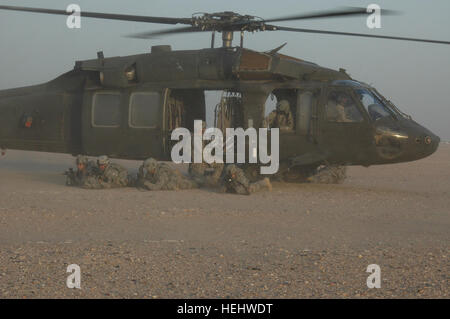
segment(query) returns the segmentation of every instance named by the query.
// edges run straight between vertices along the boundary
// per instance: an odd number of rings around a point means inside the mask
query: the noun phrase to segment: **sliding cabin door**
[[[165,93],[161,91],[100,90],[87,93],[84,99],[82,133],[83,148],[86,154],[95,156],[106,155],[117,158],[138,159],[144,159],[150,157],[161,159],[164,155],[163,126]]]

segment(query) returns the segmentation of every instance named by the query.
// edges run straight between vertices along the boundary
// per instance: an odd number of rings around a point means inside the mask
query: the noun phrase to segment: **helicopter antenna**
[[[278,52],[279,51],[287,45],[287,42],[285,42],[285,43],[278,47],[268,52],[267,53],[272,55]]]

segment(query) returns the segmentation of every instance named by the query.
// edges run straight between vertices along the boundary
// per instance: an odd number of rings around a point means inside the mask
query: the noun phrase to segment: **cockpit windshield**
[[[382,95],[374,88],[366,84],[357,81],[351,80],[337,80],[332,82],[334,85],[351,87],[357,97],[361,102],[369,114],[370,118],[374,121],[378,120],[381,118],[392,116],[397,117],[397,116],[406,118],[411,120],[411,116],[401,111],[394,103],[387,99]]]
[[[407,114],[402,111],[392,102],[383,97],[376,89],[373,89],[372,92],[381,100],[386,104],[388,104],[391,109],[393,109],[396,113],[397,114],[406,118],[411,119],[411,116]]]
[[[369,90],[365,88],[358,88],[354,90],[357,96],[366,109],[370,117],[374,121],[378,120],[381,118],[388,117],[393,115],[393,111],[387,106],[382,102],[382,100]]]

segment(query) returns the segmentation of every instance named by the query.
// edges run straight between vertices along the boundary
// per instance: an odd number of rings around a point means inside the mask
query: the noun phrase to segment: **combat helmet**
[[[237,166],[234,164],[229,164],[231,165],[227,165],[225,169],[225,173],[228,175],[236,174],[237,170]]]
[[[348,100],[349,100],[349,96],[348,95],[344,93],[341,93],[338,95],[337,102],[343,105],[347,104]]]
[[[100,165],[109,165],[110,163],[110,161],[108,157],[109,156],[103,155],[99,157],[98,156],[97,164]]]
[[[86,165],[88,162],[88,157],[83,155],[78,155],[76,158],[76,164],[79,165],[81,164]]]
[[[145,160],[143,164],[143,167],[149,171],[153,171],[151,170],[156,169],[158,163],[155,159],[151,158],[149,158]]]
[[[290,112],[290,105],[288,101],[286,100],[281,100],[278,104],[278,109],[279,111],[287,113]]]

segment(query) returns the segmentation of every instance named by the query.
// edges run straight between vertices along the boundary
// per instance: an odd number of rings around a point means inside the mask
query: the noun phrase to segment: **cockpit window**
[[[382,103],[380,99],[373,94],[373,93],[366,89],[360,88],[362,89],[356,89],[355,92],[357,96],[368,112],[369,115],[372,120],[375,121],[381,118],[392,116],[392,114],[386,106]]]
[[[359,111],[354,100],[350,95],[350,94],[344,91],[331,91],[328,96],[326,108],[326,117],[329,122],[363,122],[363,116]]]
[[[376,89],[373,89],[372,92],[381,100],[388,104],[390,107],[396,114],[408,119],[411,119],[411,116],[405,113],[398,108],[392,101],[388,100],[381,95]]]

